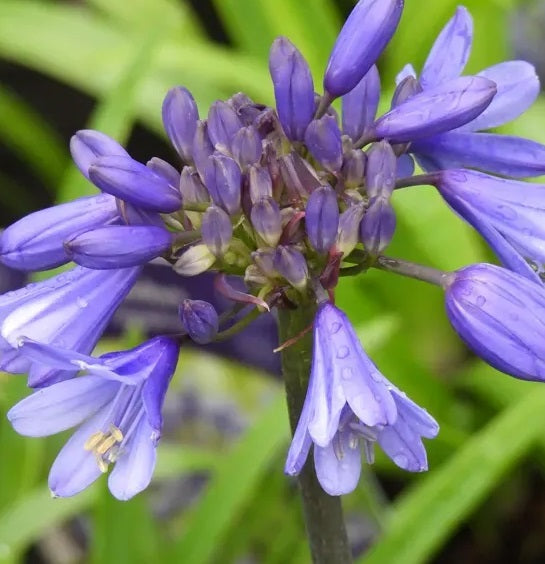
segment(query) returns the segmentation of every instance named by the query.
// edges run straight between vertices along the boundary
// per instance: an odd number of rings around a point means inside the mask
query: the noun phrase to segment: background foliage
[[[0,86],[0,216],[4,224],[35,208],[93,191],[70,163],[66,145],[67,128],[97,128],[130,145],[135,158],[152,156],[144,151],[168,156],[160,123],[160,105],[167,88],[181,83],[191,89],[203,112],[211,102],[241,90],[260,102],[273,102],[266,61],[270,43],[279,33],[289,37],[308,59],[318,86],[327,57],[351,1],[317,0],[215,0],[205,3],[176,0],[89,0],[78,2],[26,0],[0,0],[0,71],[6,74]],[[51,500],[46,485],[47,470],[64,437],[36,441],[16,436],[3,418],[0,422],[0,562],[102,563],[173,562],[192,564],[243,562],[304,564],[309,561],[295,485],[281,474],[289,437],[282,387],[276,379],[199,351],[184,351],[167,409],[171,423],[160,449],[159,465],[151,490],[124,504],[110,498],[104,480],[73,499]],[[360,332],[363,344],[387,376],[436,417],[442,426],[439,438],[428,443],[430,472],[420,475],[403,474],[381,455],[356,492],[345,499],[349,530],[360,564],[444,562],[545,562],[545,511],[545,390],[542,385],[511,380],[474,359],[461,345],[446,321],[440,290],[376,271],[340,284],[337,298]],[[417,188],[395,195],[400,224],[389,254],[448,269],[491,258],[480,240],[427,188]],[[419,68],[437,32],[453,12],[459,0],[408,0],[398,34],[380,62],[386,99],[397,71],[409,60]],[[516,0],[465,0],[475,19],[475,43],[468,71],[476,71],[510,56],[509,31]],[[545,142],[544,101],[540,99],[529,113],[505,130]],[[0,376],[0,413],[26,394],[23,378]],[[123,338],[122,347],[138,337],[137,329]],[[102,348],[120,347],[119,340],[105,342]]]

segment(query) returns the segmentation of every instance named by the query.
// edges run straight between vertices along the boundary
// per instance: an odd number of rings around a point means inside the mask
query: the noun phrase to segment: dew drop
[[[83,309],[87,307],[89,305],[88,301],[81,297],[77,297],[76,302],[79,308]]]
[[[484,306],[486,302],[486,298],[484,296],[480,295],[476,297],[476,304],[478,307],[482,307]]]
[[[342,379],[346,380],[350,380],[353,376],[353,372],[351,367],[343,367],[341,374]]]
[[[335,322],[331,324],[329,328],[331,336],[337,333],[341,328],[341,324],[339,322]]]
[[[395,455],[394,454],[393,459],[394,463],[398,466],[404,469],[408,466],[409,461],[407,456],[403,453],[399,453]]]
[[[350,353],[349,348],[346,346],[341,346],[337,351],[337,358],[340,359],[344,359],[348,357]]]

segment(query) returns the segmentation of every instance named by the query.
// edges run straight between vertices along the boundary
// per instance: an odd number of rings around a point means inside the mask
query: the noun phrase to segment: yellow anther
[[[102,459],[103,458],[97,455],[96,457],[96,461],[100,471],[103,473],[106,473],[108,469],[109,465],[107,462]]]
[[[116,443],[116,439],[112,435],[108,435],[96,446],[95,451],[98,454],[103,455]]]
[[[116,442],[120,442],[122,441],[124,437],[122,432],[119,428],[114,425],[110,425],[110,435],[114,437]]]
[[[102,441],[105,436],[104,432],[99,431],[94,433],[93,433],[84,444],[84,449],[88,451],[90,451],[94,450],[97,445]]]

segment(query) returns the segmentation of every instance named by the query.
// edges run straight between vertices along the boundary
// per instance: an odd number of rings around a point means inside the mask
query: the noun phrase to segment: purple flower
[[[545,361],[543,353],[543,344],[545,340],[545,290],[541,284],[537,284],[515,273],[495,265],[487,264],[474,264],[454,272],[446,286],[446,308],[448,316],[453,326],[463,340],[475,353],[495,368],[514,377],[526,380],[545,381]]]
[[[29,386],[38,387],[73,376],[75,372],[57,371],[31,362],[18,350],[23,337],[87,354],[93,349],[113,314],[135,282],[140,269],[132,268],[104,271],[76,267],[72,270],[49,279],[0,296],[0,368],[11,373],[29,372]]]
[[[185,329],[192,340],[199,344],[207,344],[214,340],[218,332],[219,324],[219,320],[218,315],[213,305],[208,302],[201,300],[195,300],[185,299],[180,306],[179,311],[181,321]]]
[[[83,231],[106,225],[119,220],[119,214],[116,204],[115,198],[107,194],[81,198],[29,214],[7,228],[0,237],[0,260],[9,267],[25,271],[44,270],[56,267],[70,261],[63,244],[66,239]]]
[[[178,343],[166,337],[157,337],[131,350],[106,354],[97,359],[33,342],[23,343],[22,348],[36,360],[46,363],[59,370],[84,369],[88,374],[58,383],[37,391],[14,406],[7,415],[15,430],[22,435],[37,437],[52,435],[73,427],[79,427],[61,450],[53,464],[49,477],[49,486],[54,496],[67,497],[77,494],[94,482],[102,473],[106,473],[111,463],[115,465],[108,479],[109,489],[115,497],[121,500],[129,499],[147,487],[152,477],[156,459],[156,446],[161,434],[162,424],[161,410],[167,387],[175,369],[178,357]]]
[[[351,91],[360,81],[375,62],[394,34],[400,19],[404,4],[403,0],[360,0],[354,8],[345,23],[337,39],[330,56],[324,77],[324,90],[334,97],[343,95]]]
[[[528,261],[533,263],[539,272],[545,265],[545,248],[543,244],[545,237],[545,185],[500,178],[473,171],[460,169],[444,171],[437,173],[436,187],[449,205],[484,237],[505,266],[532,280],[539,280],[535,270]]]
[[[303,139],[307,127],[314,115],[314,89],[312,77],[307,63],[301,54],[289,40],[283,37],[279,37],[272,44],[269,57],[269,68],[273,84],[278,115],[286,136],[293,141],[299,141]]]
[[[311,374],[304,406],[288,454],[285,470],[290,476],[301,472],[311,446],[314,442],[314,461],[318,478],[325,491],[331,495],[347,494],[356,487],[361,469],[360,446],[370,464],[373,460],[373,445],[376,441],[397,466],[409,471],[422,471],[427,469],[426,453],[421,437],[434,438],[438,432],[438,425],[432,417],[384,378],[363,350],[349,321],[341,311],[329,302],[319,305],[314,325],[314,344]]]
[[[164,128],[172,144],[180,156],[186,163],[192,161],[193,144],[198,118],[198,110],[194,99],[190,92],[184,87],[179,86],[171,89],[165,97],[162,107],[162,117]]]
[[[490,133],[486,134],[477,132],[497,127],[514,119],[528,109],[539,93],[539,80],[533,66],[523,61],[507,61],[482,70],[477,76],[484,77],[496,83],[497,92],[489,106],[471,121],[451,131],[417,140],[410,149],[424,169],[429,171],[449,168],[472,167],[498,174],[518,177],[523,176],[537,176],[545,173],[545,146],[527,139]],[[465,8],[459,7],[454,16],[446,25],[437,38],[424,65],[419,81],[424,91],[437,86],[460,75],[463,71],[471,49],[473,26],[471,16]],[[410,65],[398,76],[398,80],[408,75],[417,76]]]

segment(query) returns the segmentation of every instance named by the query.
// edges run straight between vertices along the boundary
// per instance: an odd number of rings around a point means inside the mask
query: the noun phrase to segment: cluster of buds
[[[237,327],[228,326],[244,306],[254,308],[241,324],[272,308],[316,307],[313,361],[307,398],[288,458],[286,472],[299,473],[313,443],[317,475],[325,490],[335,496],[353,490],[359,478],[361,446],[369,463],[373,460],[372,446],[376,441],[399,467],[415,472],[428,468],[422,439],[437,435],[437,423],[382,375],[363,351],[345,315],[332,304],[339,278],[375,267],[427,280],[445,288],[449,318],[464,340],[490,364],[521,379],[545,379],[535,360],[538,351],[520,344],[535,330],[542,336],[544,328],[502,317],[501,310],[545,303],[539,271],[544,262],[543,186],[502,178],[538,175],[545,172],[545,148],[534,141],[484,132],[525,112],[540,91],[533,67],[521,61],[504,62],[473,76],[461,76],[470,51],[473,25],[468,11],[461,7],[440,33],[418,77],[410,64],[400,73],[388,112],[377,116],[381,87],[376,60],[395,32],[403,11],[403,0],[360,0],[347,20],[333,48],[323,79],[323,94],[317,94],[308,64],[295,46],[282,36],[273,42],[268,63],[277,107],[258,104],[242,93],[212,104],[204,120],[190,91],[180,85],[167,92],[162,109],[163,126],[181,161],[177,167],[155,157],[145,164],[135,161],[116,141],[97,131],[81,130],[70,141],[75,165],[102,193],[31,214],[6,229],[0,242],[0,260],[8,266],[25,271],[50,269],[73,261],[75,270],[0,298],[1,368],[14,373],[29,371],[29,385],[46,389],[15,407],[9,415],[16,429],[25,434],[54,432],[88,419],[90,407],[66,422],[58,412],[50,426],[28,422],[51,416],[44,398],[76,405],[92,383],[98,390],[93,413],[121,394],[134,399],[129,413],[101,421],[85,442],[77,430],[70,454],[78,444],[80,458],[94,453],[100,472],[117,459],[123,471],[137,460],[112,447],[118,444],[149,449],[145,477],[120,491],[118,478],[111,491],[126,499],[149,482],[160,425],[160,407],[175,364],[172,357],[187,336],[201,345],[226,336]],[[104,327],[146,263],[159,257],[183,277],[216,271],[216,289],[236,305],[220,317],[210,304],[197,300],[180,303],[181,337],[158,337],[136,349],[97,359],[89,357]],[[506,269],[483,264],[446,274],[383,256],[397,228],[392,198],[394,190],[421,184],[434,185],[449,205],[477,229],[492,246]],[[79,478],[54,471],[50,483],[57,495],[70,495],[86,486],[96,471]],[[228,274],[245,280],[245,292],[231,286]],[[145,368],[150,350],[164,360]],[[133,431],[153,429],[151,443]],[[515,288],[527,288],[517,307]],[[341,115],[330,104],[340,97]],[[413,177],[416,161],[425,174]],[[91,372],[90,376],[74,378],[79,370]]]

